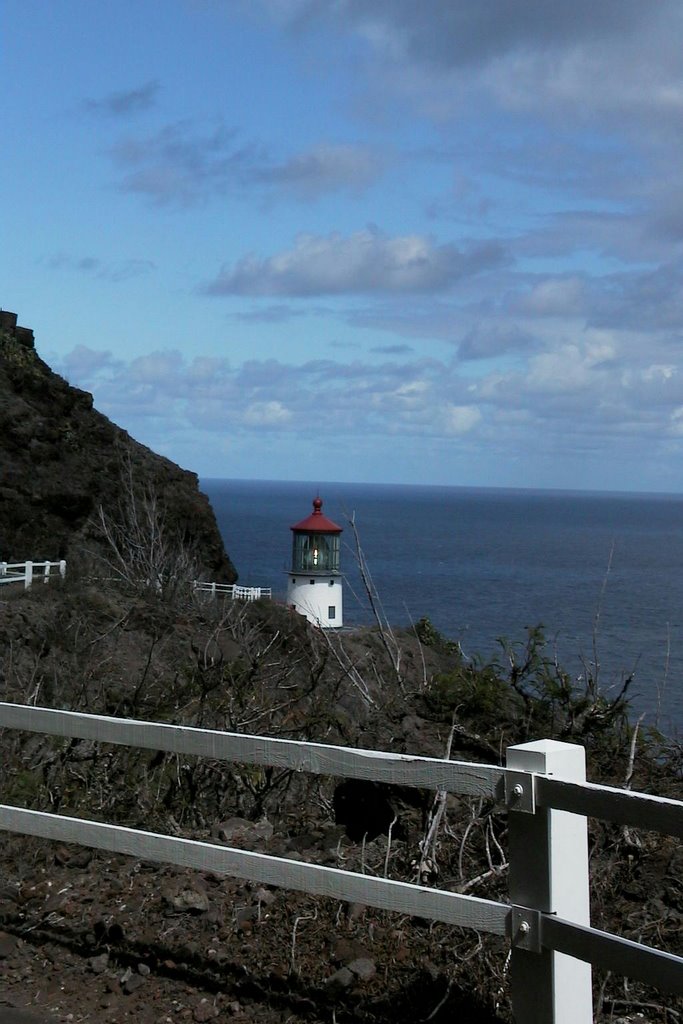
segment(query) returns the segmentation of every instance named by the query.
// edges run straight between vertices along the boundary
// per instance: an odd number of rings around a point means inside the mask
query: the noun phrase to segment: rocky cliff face
[[[138,486],[157,494],[169,529],[195,547],[208,578],[230,582],[236,580],[236,571],[226,554],[210,503],[198,489],[198,477],[147,449],[93,408],[93,396],[73,387],[52,371],[34,349],[33,331],[17,326],[17,315],[0,310],[0,560],[47,559],[68,558],[82,547],[98,507],[115,508],[120,494],[122,467],[126,467]]]

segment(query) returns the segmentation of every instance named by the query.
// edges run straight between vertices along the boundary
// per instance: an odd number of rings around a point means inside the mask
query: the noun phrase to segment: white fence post
[[[66,561],[62,559],[59,562],[59,572],[62,579],[65,578],[66,572]]]
[[[31,587],[33,578],[33,561],[25,561],[25,572],[24,579],[25,589],[29,589]]]
[[[554,914],[581,925],[590,924],[587,822],[584,816],[538,807],[532,813],[526,798],[530,793],[530,780],[521,776],[517,787],[511,783],[513,798],[509,803],[510,898],[513,907],[523,907]],[[592,1024],[591,965],[548,949],[520,948],[513,933],[511,976],[513,1014],[518,1024]],[[581,746],[550,740],[544,740],[508,747],[507,768],[516,771],[537,773],[572,782],[585,782],[585,750]],[[519,797],[516,810],[514,795],[524,791],[524,798]]]

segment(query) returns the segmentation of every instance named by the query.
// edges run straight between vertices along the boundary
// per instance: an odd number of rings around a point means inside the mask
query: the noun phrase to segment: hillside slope
[[[194,546],[202,566],[211,579],[232,582],[237,574],[225,551],[209,500],[199,491],[197,477],[141,445],[94,408],[92,395],[69,385],[36,354],[32,330],[17,326],[15,313],[0,312],[0,560],[51,559],[73,555],[84,543],[93,516],[100,504],[111,509],[118,501],[123,466],[129,469],[139,486],[158,495],[169,528]]]
[[[680,793],[680,755],[629,731],[625,704],[572,689],[535,631],[524,649],[510,648],[508,667],[471,664],[425,620],[394,636],[401,673],[376,630],[323,632],[289,609],[270,602],[224,602],[186,591],[169,604],[152,587],[133,592],[116,582],[80,580],[74,571],[53,584],[14,591],[0,602],[0,699],[118,717],[412,754],[497,763],[509,744],[552,735],[586,744],[591,780],[618,783],[632,770],[632,787],[670,797]],[[238,1021],[242,1024],[414,1024],[418,1021],[500,1024],[511,1021],[506,941],[496,936],[221,875],[0,832],[0,1022],[6,998],[12,1007],[44,1011],[44,1020],[150,1024],[172,1021]],[[508,899],[508,817],[504,806],[483,799],[339,777],[32,733],[2,729],[0,803],[105,822],[391,879],[504,902]],[[675,839],[597,821],[591,823],[592,922],[594,926],[680,954],[683,931],[683,851]],[[645,1005],[649,1024],[668,1024],[681,1018],[683,1001],[595,972],[601,1007],[595,1022],[635,1021]]]

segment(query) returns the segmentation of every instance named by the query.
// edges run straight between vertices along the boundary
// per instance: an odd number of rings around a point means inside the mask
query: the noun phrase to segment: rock
[[[243,928],[245,924],[249,923],[250,924],[258,918],[258,906],[240,907],[235,913],[235,919],[238,927]]]
[[[348,964],[348,969],[359,978],[363,981],[369,981],[376,973],[376,965],[373,959],[363,957],[354,960]]]
[[[121,986],[125,995],[131,995],[145,984],[145,978],[138,974],[133,972],[131,968],[128,967],[121,979]]]
[[[315,849],[319,842],[320,837],[309,831],[289,838],[286,845],[287,850],[302,853],[310,853]]]
[[[432,981],[436,981],[440,978],[441,973],[439,969],[433,962],[429,960],[425,960],[422,965],[424,969],[431,979]]]
[[[357,961],[361,959],[370,959],[369,954],[362,943],[344,936],[336,936],[332,942],[332,957],[335,961],[344,965],[349,966],[353,961]]]
[[[213,1019],[217,1017],[219,1012],[215,1005],[204,997],[194,1009],[193,1014],[193,1020],[202,1023]]]
[[[19,883],[4,883],[0,885],[0,903],[17,903],[21,901]]]
[[[71,868],[84,868],[88,866],[92,860],[93,856],[93,852],[88,849],[73,848],[65,846],[59,846],[54,855],[55,863],[60,866],[65,866]]]
[[[133,974],[126,982],[123,986],[123,990],[126,995],[131,995],[145,984],[145,979],[141,976],[137,974]]]
[[[326,981],[326,986],[332,991],[336,990],[341,991],[349,988],[354,983],[355,977],[349,968],[343,967],[333,973]]]
[[[7,958],[14,952],[17,947],[17,938],[5,932],[0,932],[0,960]]]
[[[92,860],[93,856],[93,852],[87,848],[79,851],[69,858],[67,865],[70,868],[84,868],[88,866]]]
[[[92,973],[98,975],[104,973],[108,967],[109,963],[109,956],[106,952],[96,956],[90,957],[88,960],[88,966]]]
[[[51,893],[53,884],[51,880],[44,880],[31,885],[25,886],[23,894],[25,902],[28,904],[39,902],[45,902],[48,897]]]
[[[213,948],[209,948],[207,951],[207,958],[220,966],[230,963],[230,954],[225,950]]]
[[[208,896],[203,892],[196,888],[188,888],[181,889],[176,895],[167,898],[170,905],[176,913],[187,913],[198,914],[205,913],[209,908],[209,903]]]
[[[405,738],[411,741],[419,740],[421,734],[428,725],[425,719],[413,714],[405,715],[401,722],[401,730]]]
[[[265,819],[255,823],[239,817],[234,817],[216,825],[212,830],[212,835],[222,842],[234,847],[248,849],[252,848],[260,842],[266,842],[273,837],[273,826]]]
[[[347,918],[350,923],[360,920],[364,915],[367,909],[366,905],[356,902],[348,904],[347,912]]]

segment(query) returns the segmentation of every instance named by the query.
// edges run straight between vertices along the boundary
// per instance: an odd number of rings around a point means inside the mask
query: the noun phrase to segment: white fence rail
[[[235,600],[250,602],[265,598],[272,599],[272,588],[246,587],[235,584],[225,584],[212,582],[194,581],[194,591],[201,593],[207,593],[214,597],[222,596]]]
[[[66,573],[66,561],[29,561],[13,563],[0,562],[0,585],[24,582],[24,589],[29,589],[34,581],[39,579],[45,583],[49,582],[51,575],[57,573],[63,578]]]
[[[585,814],[589,814],[683,837],[683,802],[589,784],[581,780],[584,748],[546,740],[509,748],[507,768],[237,734],[12,704],[0,702],[0,727],[213,758],[481,796],[504,802],[510,811],[510,904],[285,859],[91,821],[0,805],[0,829],[76,843],[147,859],[214,871],[507,936],[512,946],[512,1003],[517,1024],[585,1024],[592,1020],[590,963],[683,995],[683,958],[590,927],[588,916],[588,863]]]

